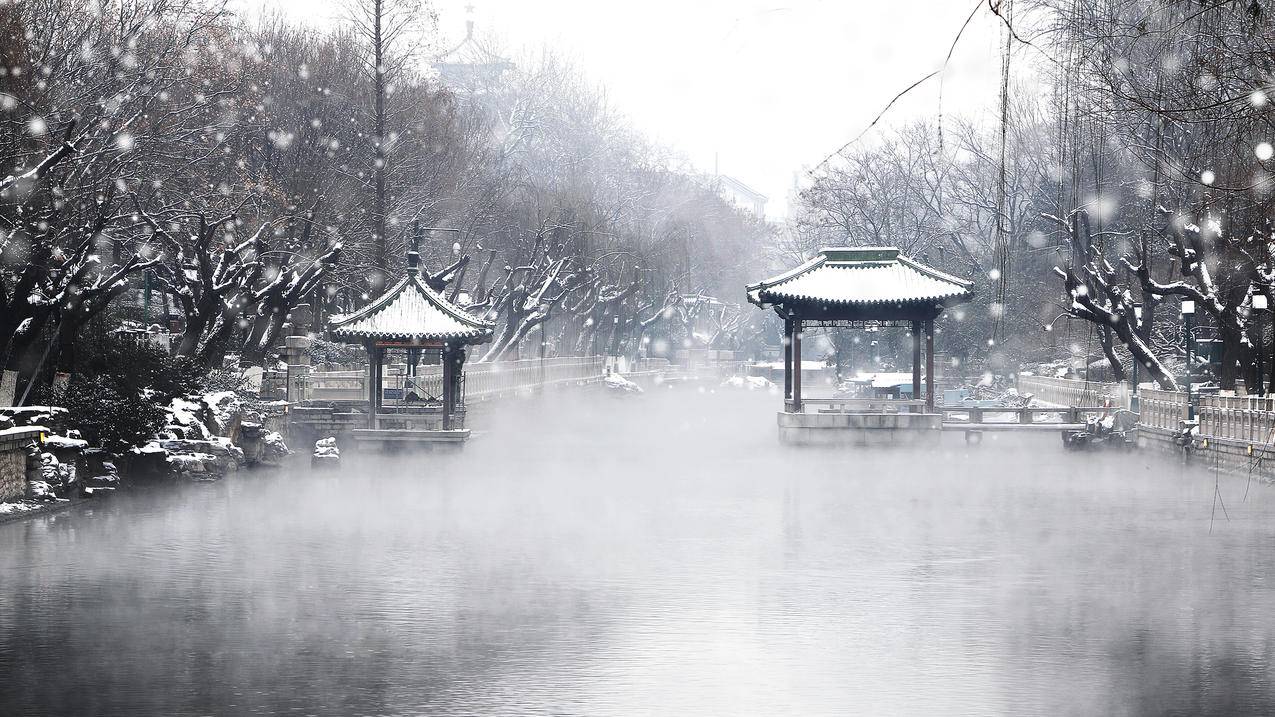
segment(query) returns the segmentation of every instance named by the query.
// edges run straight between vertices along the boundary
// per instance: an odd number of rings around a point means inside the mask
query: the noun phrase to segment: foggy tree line
[[[1268,2],[1181,2],[1169,0],[1018,0],[1010,17],[1006,2],[988,5],[1011,33],[1012,62],[1032,71],[1009,78],[1003,115],[990,105],[986,117],[922,119],[848,148],[816,171],[803,193],[786,246],[798,254],[841,234],[860,244],[894,244],[936,266],[977,280],[978,302],[948,313],[942,343],[958,358],[1000,369],[1074,353],[1078,361],[1101,357],[1111,377],[1122,381],[1138,361],[1145,377],[1168,389],[1181,385],[1186,356],[1179,302],[1195,301],[1201,338],[1216,337],[1223,348],[1219,384],[1229,389],[1241,375],[1251,382],[1256,342],[1271,348],[1271,334],[1257,335],[1251,297],[1271,294],[1272,124],[1272,4]],[[997,236],[1004,236],[1004,263],[999,262]]]
[[[582,72],[548,52],[534,53],[462,87],[444,86],[429,65],[440,44],[429,4],[412,0],[355,0],[332,30],[315,30],[272,17],[248,21],[206,0],[29,0],[0,6],[0,301],[0,358],[26,373],[70,364],[76,335],[87,322],[176,315],[182,334],[173,351],[206,366],[218,366],[232,353],[244,364],[264,363],[286,330],[320,332],[327,317],[362,305],[402,271],[407,242],[418,231],[430,273],[450,298],[498,323],[497,338],[483,359],[509,358],[542,340],[556,353],[635,353],[656,329],[703,345],[736,342],[737,312],[714,317],[732,336],[705,336],[691,331],[707,295],[733,298],[757,272],[770,226],[721,199],[710,177],[698,175],[676,156],[645,139]],[[144,285],[151,289],[150,314],[142,317],[136,303]]]

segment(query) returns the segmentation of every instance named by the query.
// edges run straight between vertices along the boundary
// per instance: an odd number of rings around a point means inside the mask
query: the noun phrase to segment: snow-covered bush
[[[311,343],[308,352],[313,365],[328,364],[347,364],[360,363],[366,360],[365,350],[359,346],[331,341],[320,338],[314,338]]]
[[[164,425],[166,414],[164,407],[146,392],[129,390],[113,375],[102,375],[74,379],[64,388],[51,388],[46,391],[46,401],[67,408],[70,422],[93,444],[117,452],[145,442]]]
[[[116,453],[146,443],[171,421],[172,408],[169,404],[175,397],[203,393],[210,375],[189,359],[171,357],[160,348],[152,344],[106,334],[90,334],[77,340],[72,378],[65,386],[43,388],[40,401],[68,409],[68,425],[80,431],[89,442]],[[207,437],[208,431],[198,431],[198,437]]]

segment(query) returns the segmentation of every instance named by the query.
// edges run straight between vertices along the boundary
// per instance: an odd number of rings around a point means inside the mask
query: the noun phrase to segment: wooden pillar
[[[921,395],[921,362],[922,322],[914,320],[912,326],[912,400],[919,400]]]
[[[442,430],[451,430],[454,390],[453,373],[454,369],[453,358],[453,348],[451,344],[445,344],[441,355],[442,371],[442,409],[443,413],[442,422]]]
[[[378,381],[376,355],[377,351],[370,340],[365,346],[368,364],[367,384],[368,402],[368,429],[376,429],[376,421],[378,386]]]
[[[466,351],[464,345],[458,344],[455,349],[454,356],[454,365],[452,377],[452,410],[454,415],[464,406],[464,398],[463,383],[464,371],[463,367],[466,357]],[[460,423],[459,428],[464,428],[463,419]]]
[[[791,318],[786,318],[784,324],[784,397],[785,403],[792,398],[792,361],[793,321]]]
[[[792,412],[799,413],[803,412],[802,399],[802,369],[801,346],[802,320],[798,318],[792,320]]]
[[[932,319],[925,322],[926,348],[926,411],[932,413],[935,408],[935,367],[934,344],[934,321]]]

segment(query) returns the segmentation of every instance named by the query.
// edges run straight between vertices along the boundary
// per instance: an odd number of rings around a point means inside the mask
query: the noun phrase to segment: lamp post
[[[1191,300],[1183,300],[1181,304],[1181,311],[1184,321],[1186,336],[1186,359],[1187,379],[1186,386],[1187,420],[1195,420],[1195,410],[1192,391],[1193,377],[1192,357],[1194,350],[1193,329],[1192,324],[1195,311],[1195,302]]]
[[[1133,362],[1132,371],[1132,392],[1130,404],[1131,410],[1136,413],[1139,407],[1140,382],[1139,378],[1140,362],[1135,355]],[[1140,302],[1133,305],[1134,324],[1133,331],[1134,335],[1141,338],[1141,332],[1143,313],[1143,306]]]
[[[1268,297],[1262,293],[1255,293],[1251,300],[1251,305],[1255,315],[1256,325],[1256,381],[1255,386],[1256,392],[1260,397],[1264,397],[1266,393],[1263,377],[1263,363],[1264,335],[1261,317],[1268,307]]]

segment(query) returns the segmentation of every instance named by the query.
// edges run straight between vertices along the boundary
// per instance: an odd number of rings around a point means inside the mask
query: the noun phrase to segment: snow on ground
[[[19,515],[36,512],[47,507],[50,502],[38,500],[19,500],[8,502],[0,502],[0,518]],[[53,498],[51,502],[58,503],[66,503],[70,500],[63,498]]]
[[[765,377],[755,376],[732,376],[724,381],[720,386],[728,388],[746,389],[750,391],[759,390],[771,390],[776,388],[776,385]]]
[[[635,383],[625,378],[621,375],[617,373],[611,373],[604,378],[603,383],[604,387],[609,390],[627,393],[642,393],[643,389]]]
[[[88,441],[74,436],[46,435],[43,441],[43,448],[50,450],[83,450],[89,447]]]
[[[826,362],[815,360],[802,360],[801,365],[802,371],[818,371],[827,367]],[[784,370],[784,361],[774,361],[772,362],[759,362],[753,365],[759,367],[763,367],[778,370]]]
[[[909,372],[884,372],[864,373],[860,372],[851,381],[865,384],[870,383],[873,388],[891,388],[904,385],[911,386],[913,375]]]

